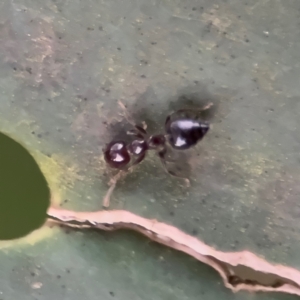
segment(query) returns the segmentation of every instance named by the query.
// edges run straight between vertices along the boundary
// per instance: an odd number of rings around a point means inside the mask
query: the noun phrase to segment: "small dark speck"
[[[174,216],[174,212],[170,212],[170,216]]]
[[[68,273],[72,272],[68,269],[66,269],[66,272]]]
[[[197,84],[200,82],[196,80],[195,79],[194,83]]]
[[[248,43],[250,42],[249,39],[245,39],[245,42]]]
[[[198,233],[197,229],[193,229],[192,232],[193,235],[197,235]]]
[[[101,26],[100,26],[97,28],[101,31],[103,31],[103,27]]]
[[[144,75],[139,76],[142,78],[146,78],[146,76]]]
[[[47,157],[51,158],[51,154],[47,154]]]
[[[87,27],[87,30],[92,31],[95,29],[91,27]]]
[[[193,7],[192,10],[195,11],[196,11],[196,7]]]
[[[238,16],[238,19],[241,19],[241,16]]]
[[[106,89],[105,91],[106,93],[110,93],[110,89]]]
[[[42,134],[38,134],[37,136],[38,138],[42,138]]]
[[[121,51],[121,48],[119,47],[118,46],[117,50]]]
[[[200,7],[201,10],[205,9],[203,8],[205,7]]]
[[[230,55],[232,59],[235,59],[237,57],[233,54],[231,55]]]
[[[113,298],[115,296],[114,292],[110,291],[109,293]]]
[[[228,32],[223,32],[224,35],[228,34],[226,33]]]
[[[49,98],[46,100],[51,101],[51,99]]]
[[[36,274],[33,272],[31,272],[31,276],[34,277]]]
[[[60,286],[63,288],[66,288],[66,286],[64,285]]]
[[[13,70],[16,71],[18,69],[15,67],[13,67]]]
[[[151,45],[156,45],[158,43],[156,42],[151,42]]]
[[[57,275],[57,279],[60,279],[61,277],[61,275]]]
[[[60,40],[63,38],[60,36],[59,39]]]
[[[203,71],[203,68],[199,68],[200,71]]]
[[[89,100],[85,97],[82,99],[85,101]]]
[[[34,135],[35,135],[35,132],[34,131],[30,132]]]
[[[32,74],[32,68],[28,67],[27,66],[25,70],[30,74]]]

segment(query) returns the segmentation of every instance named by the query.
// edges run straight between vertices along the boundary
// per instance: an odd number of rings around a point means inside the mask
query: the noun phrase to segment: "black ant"
[[[135,125],[135,129],[126,133],[135,136],[135,139],[129,143],[120,140],[109,143],[104,151],[104,156],[105,160],[110,167],[121,170],[139,163],[144,159],[148,150],[155,150],[162,161],[165,165],[165,157],[167,150],[167,141],[171,147],[178,150],[183,150],[188,149],[194,146],[203,138],[210,128],[208,123],[203,121],[182,116],[181,114],[187,112],[187,109],[182,109],[166,117],[165,126],[165,134],[151,135],[148,139],[146,129],[138,125]],[[211,103],[200,110],[211,108]]]
[[[165,131],[165,134],[150,135],[148,138],[146,128],[134,124],[132,125],[136,128],[126,133],[135,137],[131,142],[127,143],[121,140],[111,141],[104,150],[104,158],[107,164],[112,168],[122,171],[140,163],[145,158],[147,151],[152,150],[156,151],[166,172],[173,176],[180,177],[167,169],[166,164],[167,145],[170,145],[173,149],[180,150],[186,150],[196,145],[207,133],[210,127],[208,123],[193,117],[187,117],[185,113],[207,110],[213,105],[210,103],[203,108],[198,110],[186,109],[181,109],[167,116],[164,127]],[[117,177],[111,180],[112,187],[108,193],[110,195],[115,185],[120,176],[118,173]],[[108,199],[103,201],[106,202],[108,207]]]

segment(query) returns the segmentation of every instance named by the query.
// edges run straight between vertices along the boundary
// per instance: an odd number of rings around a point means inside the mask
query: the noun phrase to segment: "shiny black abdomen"
[[[208,132],[209,128],[209,124],[205,122],[191,119],[187,118],[179,118],[181,119],[173,120],[169,119],[166,123],[165,128],[168,138],[168,140],[171,146],[176,149],[182,150],[190,148],[198,143],[204,136]]]

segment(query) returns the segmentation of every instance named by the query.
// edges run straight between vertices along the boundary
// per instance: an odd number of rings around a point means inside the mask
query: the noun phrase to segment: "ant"
[[[126,133],[135,137],[131,142],[127,143],[121,140],[111,141],[104,150],[104,158],[106,162],[111,168],[123,171],[143,161],[146,155],[147,151],[152,150],[156,151],[166,172],[173,176],[179,177],[174,173],[167,169],[166,163],[167,145],[170,145],[173,149],[180,150],[186,150],[196,145],[207,133],[210,127],[210,124],[195,117],[188,117],[187,112],[203,111],[208,109],[214,104],[210,103],[202,108],[197,110],[187,109],[178,110],[166,117],[164,128],[166,133],[148,136],[145,126],[144,127],[133,124],[134,128]],[[111,187],[107,194],[110,196],[111,192],[120,176],[118,173],[117,177],[111,180]],[[103,205],[108,207],[108,198],[103,201],[107,203]],[[125,106],[119,103],[120,105]]]

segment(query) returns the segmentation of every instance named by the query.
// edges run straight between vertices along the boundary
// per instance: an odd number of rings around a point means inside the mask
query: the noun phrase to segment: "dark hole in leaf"
[[[34,159],[24,147],[6,135],[0,133],[0,145],[1,149],[0,154],[0,240],[6,240],[19,238],[28,234],[41,226],[44,222],[46,218],[46,212],[50,202],[50,192],[46,180]]]

